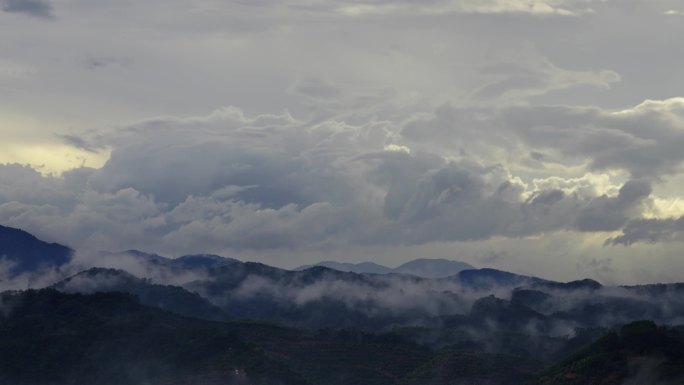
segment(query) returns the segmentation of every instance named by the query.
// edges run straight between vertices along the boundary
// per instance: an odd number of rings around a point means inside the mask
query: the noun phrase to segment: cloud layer
[[[262,260],[300,258],[282,264],[291,266],[336,257],[359,261],[379,253],[389,266],[419,256],[469,254],[474,264],[480,256],[507,255],[494,261],[514,266],[520,253],[531,253],[521,272],[548,258],[563,258],[581,274],[629,270],[632,277],[641,274],[637,254],[658,255],[657,274],[668,274],[683,238],[681,192],[684,136],[683,57],[670,38],[684,33],[676,1],[624,2],[589,0],[480,1],[440,0],[421,2],[373,0],[203,1],[93,2],[78,0],[0,0],[0,133],[0,224],[22,227],[42,237],[74,246],[115,250],[137,248],[173,255],[200,252],[224,253]]]
[[[304,122],[287,113],[250,117],[234,107],[220,109],[203,117],[159,118],[65,140],[82,148],[112,148],[110,160],[100,169],[77,168],[58,177],[44,176],[27,166],[7,165],[0,167],[0,221],[23,227],[67,241],[98,248],[150,247],[150,240],[161,243],[154,249],[179,253],[279,249],[321,249],[348,244],[373,245],[418,245],[438,241],[486,240],[492,237],[529,237],[557,231],[610,232],[626,229],[632,242],[619,237],[608,243],[629,243],[645,239],[652,241],[673,238],[633,234],[640,231],[654,232],[653,227],[640,225],[652,197],[652,184],[678,171],[682,160],[676,147],[682,140],[679,99],[644,103],[629,110],[611,112],[593,108],[551,107],[509,107],[501,109],[467,109],[443,106],[430,115],[400,123],[377,121],[354,125],[342,121]],[[547,169],[559,165],[559,159],[574,159],[584,172],[612,172],[624,179],[623,183],[611,179],[571,178],[572,169],[549,176]],[[536,155],[521,161],[532,149]],[[498,156],[511,162],[492,162]],[[547,178],[533,178],[540,173]]]

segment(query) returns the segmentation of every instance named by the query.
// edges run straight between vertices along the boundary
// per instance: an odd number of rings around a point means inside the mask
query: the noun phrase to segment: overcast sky
[[[559,280],[591,277],[610,284],[684,280],[684,4],[680,1],[640,0],[231,0],[0,0],[0,224],[23,228],[45,239],[84,249],[138,249],[172,256],[205,252],[289,267],[322,260],[369,261],[395,266],[413,258],[446,258]]]

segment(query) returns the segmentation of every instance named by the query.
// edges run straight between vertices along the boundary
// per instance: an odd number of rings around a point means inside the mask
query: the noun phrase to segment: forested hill
[[[85,384],[120,385],[260,384],[337,385],[431,385],[622,384],[622,380],[649,378],[656,384],[680,383],[684,370],[684,346],[681,335],[674,329],[659,327],[650,322],[637,322],[604,333],[604,337],[555,364],[515,354],[496,354],[461,346],[438,349],[415,343],[398,333],[380,334],[338,330],[301,330],[257,322],[216,322],[184,317],[140,304],[134,296],[120,293],[67,294],[51,289],[1,293],[0,338],[0,383],[12,385]],[[567,347],[584,346],[571,339],[564,341]]]

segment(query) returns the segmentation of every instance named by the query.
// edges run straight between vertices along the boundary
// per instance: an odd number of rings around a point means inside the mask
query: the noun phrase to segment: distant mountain
[[[340,271],[357,273],[361,274],[365,273],[374,274],[388,274],[393,272],[393,269],[377,264],[370,262],[364,262],[356,264],[350,263],[343,263],[331,261],[324,261],[316,264],[308,265],[303,265],[293,270],[300,271],[315,267],[324,267]]]
[[[407,314],[396,314],[379,301],[382,294],[389,286],[388,278],[397,283],[408,279],[379,275],[368,275],[339,271],[319,266],[300,271],[289,271],[258,263],[246,262],[209,270],[206,280],[198,280],[184,286],[189,290],[199,293],[221,308],[231,317],[241,319],[256,319],[274,321],[297,327],[328,328],[353,328],[378,330],[399,321],[405,322],[407,318],[424,316],[414,312]]]
[[[499,288],[507,288],[511,289],[516,287],[542,283],[549,281],[536,277],[521,275],[495,269],[487,268],[479,269],[464,270],[458,273],[456,277],[461,284],[467,287],[478,290],[491,290]]]
[[[144,252],[142,251],[132,249],[124,251],[116,252],[103,252],[107,256],[113,256],[113,257],[125,255],[134,257],[143,262],[150,262],[154,263],[167,264],[170,259],[157,254]]]
[[[603,286],[598,282],[594,280],[590,279],[583,279],[564,283],[547,281],[533,283],[532,288],[539,289],[553,290],[562,291],[573,291],[580,290],[593,291],[601,289]]]
[[[187,255],[174,259],[170,259],[168,263],[173,266],[192,269],[199,268],[213,268],[232,265],[241,262],[235,259],[209,254],[199,254],[197,255]]]
[[[441,278],[455,275],[465,270],[473,269],[474,267],[466,263],[458,261],[442,259],[417,259],[401,265],[393,270],[393,272],[403,274],[408,274],[428,278]]]
[[[543,336],[554,337],[572,334],[576,328],[604,328],[648,318],[659,324],[679,323],[684,312],[684,283],[612,287],[587,279],[564,283],[493,269],[469,269],[450,274],[464,266],[457,261],[419,260],[406,264],[389,274],[362,274],[317,266],[298,271],[290,271],[259,263],[243,262],[214,255],[189,255],[174,259],[133,250],[125,252],[103,254],[102,259],[92,258],[104,267],[127,267],[133,275],[121,270],[91,269],[58,283],[55,287],[68,292],[90,293],[101,291],[135,294],[144,303],[188,316],[214,320],[237,319],[255,319],[304,328],[345,328],[376,332],[419,325],[431,331],[417,335],[416,340],[468,347],[472,341],[456,337],[459,333],[442,333],[439,329],[472,330],[489,335],[496,333],[533,333]],[[43,242],[20,230],[3,228],[5,250],[13,250],[14,260],[24,261],[24,255],[33,256],[29,251],[44,247],[51,251],[42,255],[54,255],[55,251],[71,252],[67,247]],[[358,264],[365,271],[384,271],[374,264]],[[435,274],[439,269],[447,277],[423,278],[420,274]],[[498,352],[519,354],[508,344]],[[49,275],[52,282],[68,270],[63,268],[59,273]],[[399,269],[415,273],[394,273]]]
[[[485,333],[493,333],[488,328],[494,327],[499,331],[522,333],[531,332],[551,336],[578,328],[608,327],[645,318],[664,324],[674,322],[684,311],[684,285],[659,285],[617,288],[605,287],[594,281],[588,280],[560,283],[493,269],[464,270],[454,276],[432,279],[400,274],[358,274],[318,266],[299,271],[290,271],[258,263],[236,261],[225,265],[201,270],[201,274],[190,274],[183,268],[158,264],[150,270],[156,283],[160,276],[173,277],[188,275],[191,279],[176,283],[186,290],[183,295],[171,290],[172,286],[154,285],[145,280],[110,285],[108,275],[97,271],[87,276],[100,291],[122,291],[139,295],[144,303],[165,308],[182,314],[203,318],[255,319],[278,322],[295,327],[312,328],[350,328],[371,331],[377,331],[418,324],[428,328],[442,327],[475,329]],[[199,306],[199,299],[221,309],[222,315],[217,316]],[[160,300],[181,301],[173,306]]]
[[[443,259],[416,259],[393,269],[385,266],[369,262],[365,262],[356,264],[350,263],[344,263],[329,261],[320,262],[316,264],[301,266],[293,270],[298,271],[305,270],[312,267],[321,266],[340,271],[357,273],[362,274],[391,274],[391,273],[412,275],[425,278],[441,278],[451,276],[468,269],[473,269],[472,265],[462,262]]]
[[[53,285],[59,292],[51,290],[0,293],[0,384],[31,385],[94,383],[103,384],[279,384],[340,385],[355,384],[487,385],[684,384],[684,340],[675,330],[654,325],[678,325],[684,313],[684,283],[625,286],[604,286],[590,278],[565,283],[493,269],[460,269],[470,266],[456,261],[418,259],[393,270],[376,264],[340,264],[331,262],[294,271],[207,254],[189,255],[174,259],[134,250],[118,253],[103,253],[101,261],[106,266],[130,266],[131,272],[106,268],[90,268]],[[11,274],[31,273],[68,264],[72,251],[64,246],[46,243],[21,230],[0,227],[0,247],[6,262],[14,265]],[[49,276],[53,279],[76,267],[72,264]],[[540,376],[535,373],[542,365],[547,368]]]
[[[211,254],[204,254],[186,255],[176,258],[169,258],[157,254],[144,252],[137,250],[127,250],[119,252],[106,252],[102,253],[107,257],[128,256],[135,258],[141,262],[180,268],[187,269],[202,269],[213,268],[230,265],[239,261],[237,259],[229,258]]]
[[[47,243],[22,230],[10,227],[0,226],[0,260],[9,264],[8,272],[11,277],[24,273],[29,273],[38,272],[44,269],[58,267],[67,264],[71,259],[73,252],[70,248],[56,243]]]

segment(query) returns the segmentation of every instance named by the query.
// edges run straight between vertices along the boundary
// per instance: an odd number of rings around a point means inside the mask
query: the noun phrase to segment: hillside
[[[98,293],[89,295],[66,294],[50,289],[46,290],[2,293],[1,298],[4,312],[0,320],[0,382],[16,385],[79,384],[155,384],[288,384],[365,384],[392,385],[430,360],[434,354],[431,350],[392,336],[338,331],[305,331],[252,322],[217,323],[182,317],[140,304],[131,295]]]
[[[92,268],[72,276],[51,286],[64,293],[75,293],[90,294],[98,292],[118,292],[131,294],[137,297],[141,303],[186,316],[211,320],[224,320],[228,317],[222,310],[197,294],[188,291],[178,286],[153,284],[147,280],[138,278],[122,270],[99,268]]]
[[[541,339],[537,337],[500,333],[487,338],[470,336],[472,342],[440,347],[418,344],[407,332],[387,333],[369,333],[350,330],[303,330],[257,322],[234,321],[220,323],[184,317],[140,304],[134,296],[119,293],[65,294],[51,289],[1,293],[0,300],[3,311],[0,322],[0,382],[14,385],[73,384],[91,383],[106,384],[237,384],[368,385],[419,384],[423,385],[628,384],[671,384],[684,379],[684,340],[675,329],[657,326],[649,321],[640,321],[607,332],[587,330],[572,338]],[[547,361],[567,352],[567,358],[554,362]],[[499,347],[491,351],[491,341],[498,341]],[[623,382],[641,380],[647,378],[652,382]],[[551,365],[542,372],[543,365]]]
[[[53,290],[41,290],[18,293],[6,292],[1,295],[4,314],[0,319],[0,382],[13,385],[82,384],[124,385],[137,384],[193,384],[200,379],[206,384],[240,383],[249,384],[269,384],[275,381],[284,384],[303,384],[296,375],[265,357],[258,351],[241,340],[235,330],[210,322],[184,318],[156,309],[141,305],[131,295],[102,293],[90,295],[63,294]]]
[[[679,384],[684,383],[684,337],[675,329],[656,326],[652,321],[638,321],[615,329],[597,341],[553,366],[530,384],[535,385],[610,385],[627,384],[631,385],[646,384],[654,385]]]
[[[8,274],[11,277],[24,273],[31,273],[51,268],[62,266],[70,261],[73,251],[68,247],[55,243],[51,243],[45,242],[22,230],[0,225],[0,259],[9,264]]]
[[[105,253],[102,260],[92,259],[105,265],[118,261],[136,271],[95,267],[80,271],[75,264],[41,266],[30,273],[56,280],[51,290],[3,293],[1,301],[0,339],[6,360],[0,366],[0,384],[48,384],[46,378],[59,378],[58,385],[102,380],[104,384],[155,383],[183,384],[192,382],[257,384],[269,380],[302,384],[481,384],[485,385],[615,383],[648,377],[665,384],[679,380],[681,361],[681,339],[675,330],[653,325],[677,325],[684,311],[684,283],[608,287],[589,279],[561,283],[494,269],[468,269],[444,278],[425,278],[410,274],[361,274],[317,266],[296,272],[261,264],[202,254],[173,259],[131,250],[124,253]],[[8,233],[30,245],[46,245],[29,234],[13,229]],[[9,241],[0,245],[0,252],[18,251],[19,261],[31,247],[16,247]],[[652,321],[629,324],[645,318]],[[545,365],[547,370],[535,377]]]
[[[472,352],[446,351],[438,355],[425,365],[412,373],[403,381],[401,385],[499,385],[522,384],[533,379],[535,375],[543,367],[540,362],[515,356]]]

